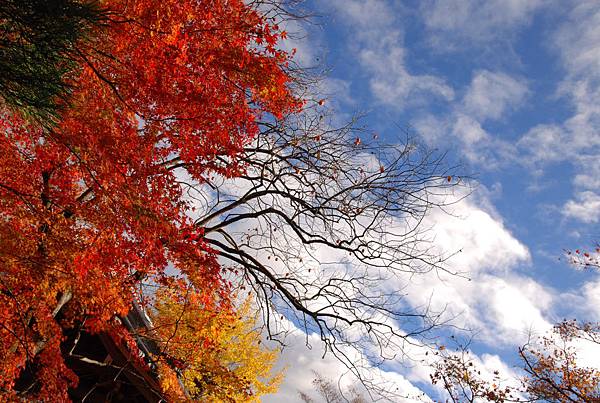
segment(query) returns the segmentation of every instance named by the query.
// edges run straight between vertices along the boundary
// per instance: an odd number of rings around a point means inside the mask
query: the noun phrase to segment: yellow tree
[[[259,401],[259,396],[275,392],[283,378],[283,370],[274,371],[273,367],[278,357],[278,350],[264,346],[252,298],[248,297],[237,307],[217,305],[191,290],[188,294],[178,296],[162,290],[156,296],[155,310],[152,316],[153,327],[151,335],[158,343],[161,352],[159,358],[159,371],[163,387],[174,400],[202,400],[217,402]],[[188,396],[181,395],[180,381],[185,387]]]

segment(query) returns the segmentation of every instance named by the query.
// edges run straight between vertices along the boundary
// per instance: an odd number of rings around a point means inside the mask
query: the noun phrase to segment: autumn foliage
[[[277,350],[261,347],[261,332],[253,312],[253,301],[249,298],[242,302],[236,311],[221,308],[212,309],[199,301],[195,292],[188,293],[182,300],[173,295],[166,294],[161,292],[155,305],[154,328],[148,336],[159,341],[160,348],[164,353],[160,363],[160,369],[164,374],[166,392],[172,393],[174,401],[183,398],[173,366],[181,372],[180,378],[192,399],[204,399],[210,401],[259,401],[258,396],[275,391],[282,379],[283,371],[271,372],[277,358]]]
[[[77,384],[77,377],[65,365],[61,346],[65,330],[85,322],[87,332],[107,332],[115,337],[128,337],[118,318],[127,314],[135,298],[143,301],[142,283],[150,283],[165,291],[173,301],[184,301],[191,290],[199,321],[235,322],[227,283],[212,251],[203,240],[203,231],[188,218],[191,206],[184,197],[173,169],[174,164],[184,164],[194,180],[201,183],[212,174],[234,177],[245,168],[235,157],[257,134],[256,118],[268,113],[277,118],[298,109],[301,104],[290,94],[286,65],[289,56],[275,47],[285,34],[241,0],[116,0],[100,2],[107,17],[72,51],[78,65],[65,79],[72,90],[70,96],[55,100],[63,109],[56,123],[46,127],[26,118],[17,107],[3,106],[0,112],[0,262],[0,392],[5,399],[19,395],[35,399],[67,400],[67,389]],[[23,371],[33,373],[34,384],[18,385]],[[216,315],[211,319],[198,312],[208,306]],[[180,353],[170,346],[164,349],[176,358]],[[163,309],[179,309],[163,301]]]
[[[595,402],[600,401],[600,371],[595,367],[589,367],[581,362],[582,354],[580,350],[584,345],[597,347],[600,343],[600,327],[597,323],[583,322],[565,320],[555,325],[552,332],[519,348],[520,365],[523,371],[520,379],[506,379],[506,375],[496,369],[491,376],[482,375],[482,370],[466,350],[461,353],[449,352],[434,365],[435,369],[431,376],[432,382],[446,390],[451,401],[456,402],[467,402],[484,401],[500,403],[509,402]]]
[[[573,320],[561,322],[555,326],[553,335],[542,338],[537,346],[526,346],[520,349],[520,354],[526,374],[525,381],[525,386],[527,394],[541,400],[552,402],[572,402],[587,401],[591,402],[600,401],[600,369],[582,365],[579,360],[583,356],[578,351],[577,344],[600,344],[600,325],[596,323],[581,323]]]

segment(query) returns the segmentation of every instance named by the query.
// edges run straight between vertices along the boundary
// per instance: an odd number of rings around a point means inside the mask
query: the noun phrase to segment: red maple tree
[[[100,2],[106,16],[89,38],[74,49],[79,68],[66,79],[74,91],[66,100],[58,123],[45,127],[29,122],[16,111],[3,106],[0,115],[0,241],[0,394],[66,400],[68,388],[76,384],[76,376],[66,367],[61,347],[65,330],[84,323],[87,332],[106,332],[125,339],[130,338],[118,318],[128,313],[143,281],[181,293],[191,285],[205,306],[229,306],[228,289],[214,254],[203,240],[202,228],[197,228],[188,217],[191,206],[184,197],[173,168],[183,163],[194,180],[201,183],[212,174],[234,177],[245,168],[235,157],[257,134],[256,118],[267,113],[277,118],[301,107],[288,88],[290,79],[285,70],[289,55],[275,47],[285,33],[242,0],[116,0]],[[25,368],[34,375],[32,384],[15,386]]]

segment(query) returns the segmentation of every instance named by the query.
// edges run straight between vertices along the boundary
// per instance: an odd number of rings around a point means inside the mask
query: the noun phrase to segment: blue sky
[[[462,162],[462,172],[472,176],[473,194],[454,208],[454,217],[435,212],[429,219],[441,251],[464,250],[450,263],[453,268],[469,271],[472,281],[451,279],[441,282],[429,278],[414,286],[424,295],[434,294],[434,303],[452,303],[461,324],[480,330],[474,348],[484,367],[514,372],[516,347],[527,339],[529,333],[542,334],[553,323],[565,317],[600,321],[600,277],[597,273],[576,271],[560,260],[564,249],[593,246],[599,238],[596,230],[600,216],[600,1],[488,0],[461,0],[385,1],[331,0],[305,2],[305,9],[318,15],[314,24],[292,24],[287,29],[302,36],[290,45],[297,47],[299,64],[325,66],[330,70],[322,85],[330,104],[342,118],[356,112],[368,112],[364,122],[391,143],[398,140],[403,128],[417,135],[427,146],[449,152],[449,160]],[[342,368],[329,358],[322,360],[317,340],[312,351],[304,349],[301,335],[298,345],[285,351],[282,360],[291,366],[281,392],[264,401],[296,401],[295,389],[310,390],[311,368],[335,378]],[[441,395],[427,384],[427,370],[391,363],[386,373],[405,388],[419,388],[435,399]]]

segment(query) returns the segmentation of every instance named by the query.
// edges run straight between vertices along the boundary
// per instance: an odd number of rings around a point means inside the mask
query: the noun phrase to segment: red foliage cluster
[[[106,0],[107,19],[77,51],[81,69],[69,80],[74,89],[59,122],[48,130],[31,125],[15,111],[0,110],[0,258],[0,392],[13,395],[16,380],[26,365],[35,372],[36,384],[30,391],[37,398],[65,399],[68,386],[76,383],[76,377],[65,367],[60,348],[64,330],[84,320],[88,331],[122,332],[113,319],[129,311],[136,287],[145,279],[177,290],[182,281],[165,272],[173,265],[205,297],[204,304],[227,303],[227,291],[212,251],[203,242],[201,229],[196,228],[187,216],[189,205],[185,202],[172,167],[176,163],[185,164],[190,175],[200,183],[209,174],[234,176],[244,168],[236,159],[237,152],[257,134],[256,118],[265,112],[278,117],[297,109],[301,104],[290,94],[285,68],[289,56],[275,47],[284,34],[241,0]]]

